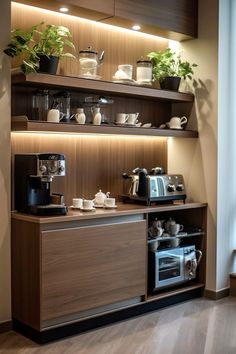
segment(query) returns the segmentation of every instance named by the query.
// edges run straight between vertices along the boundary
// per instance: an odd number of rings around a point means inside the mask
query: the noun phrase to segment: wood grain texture
[[[236,346],[236,338],[235,334],[236,322],[236,299],[232,297],[227,297],[218,301],[214,301],[204,298],[197,299],[166,308],[118,323],[52,343],[41,346],[37,345],[28,339],[13,331],[6,333],[0,335],[0,354],[10,353],[19,354],[25,353],[30,354],[95,354],[160,354],[164,353],[173,354],[223,354],[234,354]]]
[[[127,20],[131,22],[140,24],[148,27],[153,28],[153,32],[149,31],[149,33],[154,33],[156,26],[156,32],[161,31],[160,30],[180,33],[188,36],[197,37],[197,24],[198,2],[197,0],[180,0],[176,1],[170,0],[149,0],[148,3],[144,0],[115,0],[115,18]]]
[[[73,229],[42,232],[42,320],[44,321],[109,304],[145,294],[146,278],[146,225],[145,221],[138,221],[138,222],[89,227],[85,227]]]
[[[98,189],[102,189],[105,192],[110,191],[112,196],[116,198],[127,190],[130,181],[123,180],[122,173],[126,172],[130,173],[136,166],[145,167],[149,170],[155,166],[163,166],[166,171],[167,165],[166,157],[167,155],[167,142],[165,138],[160,138],[109,136],[96,135],[92,136],[53,134],[14,134],[12,137],[12,157],[18,153],[28,153],[43,152],[64,153],[66,160],[66,176],[54,178],[52,185],[52,191],[56,193],[63,193],[65,196],[65,201],[67,205],[72,205],[72,198],[76,197],[93,198]],[[14,173],[14,159],[12,159],[12,177]],[[14,203],[12,206],[14,210]]]
[[[89,21],[74,17],[53,12],[44,11],[40,9],[21,5],[22,4],[12,3],[12,28],[29,28],[34,25],[43,21],[47,24],[64,25],[70,29],[77,52],[86,48],[90,45],[95,50],[99,51],[104,50],[105,54],[103,65],[99,69],[97,74],[102,76],[103,80],[111,80],[119,64],[133,64],[135,73],[136,61],[141,57],[154,50],[167,48],[168,44],[167,40],[151,36],[142,35],[133,31],[128,31],[98,23]],[[79,75],[79,61],[71,59],[60,60],[58,74],[73,76]],[[13,67],[19,66],[19,60],[18,58],[13,61]]]
[[[103,218],[107,218],[107,219],[119,216],[130,216],[144,214],[153,215],[157,214],[163,216],[163,214],[159,214],[164,212],[168,214],[178,210],[182,210],[184,214],[188,215],[189,210],[193,209],[193,213],[195,213],[194,211],[199,208],[204,210],[208,207],[206,203],[193,203],[179,204],[181,203],[148,206],[142,205],[121,203],[117,203],[117,209],[109,209],[97,208],[95,212],[86,213],[79,210],[68,209],[70,210],[66,216],[57,216],[57,218],[51,216],[47,217],[41,217],[28,214],[24,214],[16,212],[12,212],[11,216],[13,219],[27,221],[39,224],[52,224],[56,222],[66,223],[69,227],[70,226],[68,223],[74,221],[88,220],[89,221]],[[204,231],[204,225],[202,220],[198,220],[197,225],[202,225]],[[187,222],[191,225],[191,219]]]
[[[12,231],[11,254],[11,258],[12,262],[11,266],[12,272],[12,317],[20,320],[36,329],[40,329],[40,280],[41,276],[40,269],[40,241],[39,226],[35,224],[28,222],[12,220]]]

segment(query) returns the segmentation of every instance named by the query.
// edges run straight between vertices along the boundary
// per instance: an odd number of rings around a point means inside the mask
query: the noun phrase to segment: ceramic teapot
[[[95,199],[93,201],[95,205],[99,205],[103,206],[104,204],[105,199],[109,197],[110,193],[111,192],[107,192],[106,194],[102,192],[101,188],[99,191],[99,193],[98,191],[95,195]]]
[[[176,221],[171,218],[168,218],[170,219],[166,221],[165,224],[165,229],[168,234],[170,229],[170,228],[172,225],[176,225]]]
[[[152,237],[153,238],[162,236],[162,235],[164,231],[164,229],[162,227],[162,221],[161,221],[156,218],[155,219],[152,224],[150,228],[148,229],[150,237]]]

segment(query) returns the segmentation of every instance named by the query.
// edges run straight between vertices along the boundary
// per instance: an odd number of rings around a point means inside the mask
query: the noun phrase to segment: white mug
[[[183,117],[179,118],[181,117],[172,117],[169,122],[169,127],[173,129],[181,129],[181,126],[186,123],[187,123],[187,119],[184,115]]]
[[[129,117],[129,115],[125,113],[117,113],[116,117],[116,121],[114,122],[121,124],[125,124]]]
[[[83,199],[81,198],[73,198],[72,201],[73,207],[76,208],[81,208],[83,205]]]
[[[135,124],[137,123],[137,119],[139,115],[138,111],[137,113],[130,113],[128,116],[128,118],[127,123],[130,124]]]
[[[83,200],[83,208],[86,209],[92,209],[94,207],[94,203],[93,200]]]
[[[115,207],[115,198],[106,198],[104,201],[104,206],[107,207]]]
[[[56,123],[60,122],[60,121],[64,116],[64,114],[57,109],[50,109],[47,114],[47,121],[50,122],[56,122]]]

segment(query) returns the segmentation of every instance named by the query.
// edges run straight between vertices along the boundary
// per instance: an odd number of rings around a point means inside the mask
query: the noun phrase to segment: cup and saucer
[[[116,205],[112,206],[104,205],[103,208],[106,209],[115,209],[119,206]]]
[[[97,209],[95,207],[89,208],[81,207],[80,210],[85,212],[94,211]]]

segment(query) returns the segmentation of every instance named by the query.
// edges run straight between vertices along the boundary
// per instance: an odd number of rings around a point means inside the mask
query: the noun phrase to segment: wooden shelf
[[[165,129],[151,128],[129,127],[121,127],[114,125],[105,124],[97,126],[90,124],[81,125],[74,123],[52,123],[44,121],[36,121],[30,120],[25,116],[16,116],[12,117],[11,130],[14,132],[39,132],[60,133],[83,134],[104,134],[139,135],[159,137],[170,137],[193,138],[198,138],[198,132],[194,131],[184,130],[177,130]]]
[[[205,285],[202,283],[197,283],[193,284],[189,284],[191,285],[186,284],[178,288],[173,289],[169,290],[166,290],[162,292],[150,295],[149,294],[146,301],[149,302],[154,301],[168,297],[170,297],[174,295],[183,293],[194,290],[200,288],[204,289]]]
[[[151,88],[153,87],[143,87],[135,85],[120,84],[108,81],[86,79],[75,77],[56,75],[44,74],[40,73],[30,74],[26,76],[20,73],[16,74],[12,74],[12,84],[17,85],[22,85],[42,87],[64,88],[73,90],[77,90],[85,92],[95,92],[99,94],[110,94],[126,96],[138,97],[142,97],[146,99],[155,100],[155,99],[176,102],[194,102],[194,96],[190,93],[185,93]]]

